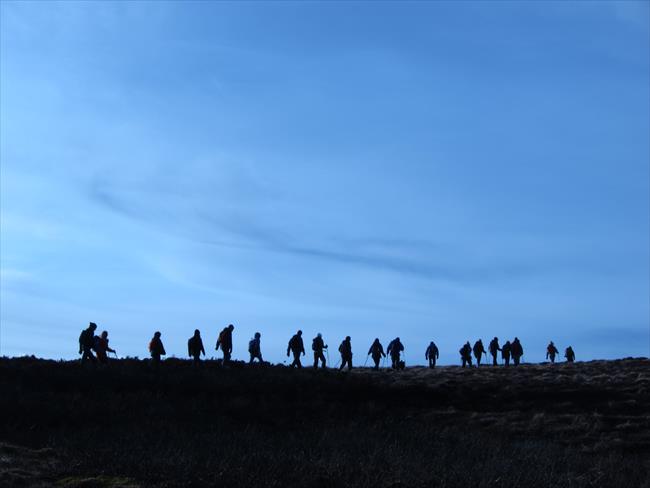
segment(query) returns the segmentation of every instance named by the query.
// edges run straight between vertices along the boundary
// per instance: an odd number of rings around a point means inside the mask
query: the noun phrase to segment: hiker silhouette
[[[232,333],[234,329],[234,325],[230,324],[222,330],[219,335],[216,344],[215,350],[221,349],[223,353],[223,364],[226,365],[230,362],[231,358],[232,350],[233,346],[232,339]]]
[[[575,354],[571,346],[570,346],[566,348],[565,353],[565,357],[568,363],[573,363],[575,360]]]
[[[312,348],[314,356],[314,361],[313,366],[316,370],[318,367],[319,360],[321,362],[322,368],[326,368],[326,360],[323,351],[328,348],[328,345],[325,345],[321,333],[318,333],[316,337],[313,340],[312,344]]]
[[[376,338],[370,347],[368,353],[372,358],[375,365],[373,369],[378,371],[380,361],[382,356],[386,357],[383,347],[378,338]]]
[[[436,364],[436,361],[439,357],[439,351],[437,347],[433,341],[431,341],[425,352],[425,359],[427,359],[429,364],[429,368],[434,368]]]
[[[161,339],[161,332],[157,331],[154,334],[154,335],[149,344],[149,350],[154,366],[157,366],[161,360],[161,356],[167,355]]]
[[[494,337],[490,342],[488,349],[492,357],[492,362],[493,366],[497,366],[497,357],[498,351],[499,351],[503,350],[499,347],[498,338]]]
[[[204,346],[200,334],[200,330],[196,329],[193,336],[188,340],[188,354],[193,360],[193,365],[196,366],[200,364],[200,358],[201,354],[205,355]]]
[[[516,336],[512,343],[511,348],[511,352],[514,365],[516,366],[520,364],[520,360],[524,353],[523,348],[518,338]]]
[[[387,348],[387,353],[391,359],[391,367],[394,369],[400,369],[400,362],[401,352],[404,351],[404,347],[401,342],[399,337],[397,337],[392,341],[390,342]]]
[[[502,349],[502,358],[505,362],[505,366],[509,366],[511,357],[512,347],[510,341],[506,341],[503,346]]]
[[[116,354],[115,350],[109,347],[108,331],[103,331],[100,336],[94,336],[94,349],[97,355],[97,359],[98,359],[100,363],[108,363],[108,358],[107,354],[108,352]]]
[[[481,338],[480,340],[476,341],[473,347],[473,351],[475,359],[476,359],[477,367],[480,367],[480,365],[483,354],[486,354]]]
[[[296,334],[291,338],[288,344],[287,353],[287,358],[292,352],[294,359],[290,366],[295,367],[302,368],[302,365],[300,361],[300,354],[304,355],[305,353],[301,330],[298,330]]]
[[[263,358],[262,358],[260,341],[261,335],[259,332],[256,332],[253,339],[249,340],[249,346],[248,350],[250,355],[250,359],[249,364],[253,363],[254,359],[258,359],[259,363],[263,363]]]
[[[467,366],[472,367],[472,348],[468,340],[461,348],[459,351],[461,357],[462,367],[464,368]]]
[[[554,364],[556,355],[560,353],[559,352],[552,341],[551,340],[548,346],[547,345],[546,359],[550,359],[551,363]]]
[[[347,364],[348,370],[352,370],[352,358],[351,337],[347,336],[344,340],[339,347],[339,351],[341,355],[341,364],[339,370],[342,370]]]
[[[81,363],[83,364],[87,361],[94,363],[97,359],[93,353],[94,345],[95,347],[94,333],[97,328],[97,326],[94,322],[90,322],[88,327],[81,332],[79,338],[79,354],[82,354]]]

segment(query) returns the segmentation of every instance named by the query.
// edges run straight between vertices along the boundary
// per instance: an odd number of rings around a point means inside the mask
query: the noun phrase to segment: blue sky
[[[649,356],[650,345],[650,134],[650,12],[647,2],[420,2],[410,3],[10,2],[1,2],[0,90],[1,234],[0,354],[75,358],[79,331],[91,320],[107,331],[119,354],[144,357],[152,332],[161,330],[168,353],[182,356],[193,329],[200,328],[211,356],[218,331],[230,322],[236,324],[234,357],[245,358],[248,339],[259,329],[266,359],[281,361],[290,335],[300,327],[309,341],[319,330],[334,347],[349,333],[359,363],[375,336],[386,343],[398,334],[405,344],[407,363],[424,362],[424,350],[430,339],[438,342],[443,363],[457,363],[459,348],[466,340],[521,337],[528,361],[542,361],[548,339],[562,348],[572,344],[579,359]]]

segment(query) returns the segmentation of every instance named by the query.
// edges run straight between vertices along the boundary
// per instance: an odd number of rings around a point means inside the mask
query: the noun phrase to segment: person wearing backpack
[[[518,338],[516,336],[512,344],[511,348],[511,352],[513,360],[514,365],[516,366],[520,364],[520,360],[524,353],[523,348]]]
[[[404,351],[404,347],[401,342],[399,336],[389,343],[386,353],[391,356],[392,369],[400,369],[400,360],[401,352]]]
[[[98,359],[100,363],[107,363],[108,359],[107,352],[116,354],[115,350],[109,347],[108,333],[107,331],[103,331],[100,336],[95,336],[95,342],[94,349],[97,355],[97,359]]]
[[[321,333],[318,333],[316,337],[313,340],[312,344],[312,348],[314,355],[314,362],[313,367],[317,370],[319,361],[321,362],[322,368],[326,368],[326,360],[323,351],[328,348],[328,345],[325,345]]]
[[[505,366],[509,366],[511,357],[512,347],[510,341],[506,341],[503,346],[502,349],[502,358],[505,362]]]
[[[433,341],[431,341],[425,352],[425,358],[429,363],[429,368],[434,368],[436,364],[436,361],[439,357],[439,351],[437,347]]]
[[[459,352],[461,356],[462,366],[464,369],[468,365],[471,369],[472,365],[472,348],[468,340],[461,348]]]
[[[249,350],[250,358],[249,364],[253,363],[254,359],[258,359],[260,363],[263,363],[263,359],[261,354],[261,350],[260,341],[261,335],[258,331],[254,334],[254,338],[249,341],[248,352]]]
[[[196,329],[193,336],[188,340],[188,354],[193,360],[193,365],[196,366],[200,365],[200,357],[202,353],[205,357],[205,352],[203,343],[200,334],[200,330]]]
[[[223,354],[223,364],[225,365],[229,363],[231,359],[232,350],[233,346],[232,341],[232,333],[234,329],[234,325],[230,324],[225,328],[223,329],[219,335],[216,345],[215,351],[221,347]]]
[[[287,357],[290,357],[290,351],[293,355],[293,361],[290,366],[293,367],[303,368],[300,359],[300,354],[305,355],[304,345],[302,337],[302,331],[298,330],[296,334],[291,338],[288,344],[287,353]]]
[[[476,359],[477,367],[480,367],[481,360],[483,354],[486,354],[481,338],[480,340],[476,341],[473,347],[473,351],[475,359]]]
[[[550,359],[551,363],[554,364],[556,355],[559,354],[559,353],[552,340],[547,347],[546,358],[546,359]]]
[[[570,346],[566,348],[565,353],[565,357],[568,363],[573,363],[575,360],[575,354],[571,346]]]
[[[81,361],[82,364],[87,361],[96,362],[96,358],[93,352],[95,346],[94,333],[97,328],[97,326],[94,322],[90,322],[88,328],[84,329],[80,334],[79,339],[79,354],[82,354]]]
[[[339,351],[341,355],[341,364],[339,370],[342,370],[347,363],[348,370],[352,370],[352,355],[353,357],[351,346],[351,336],[346,336],[346,337],[339,347]]]
[[[161,361],[161,356],[167,355],[165,349],[161,340],[161,333],[157,330],[154,335],[149,344],[149,351],[152,359],[153,365],[157,367]]]
[[[498,338],[494,337],[490,343],[488,348],[493,360],[493,366],[497,366],[497,357],[498,351],[501,351],[501,348],[499,347]]]
[[[374,368],[375,371],[379,370],[379,364],[382,357],[386,357],[383,347],[378,338],[376,338],[372,344],[367,354],[370,355],[375,365]]]

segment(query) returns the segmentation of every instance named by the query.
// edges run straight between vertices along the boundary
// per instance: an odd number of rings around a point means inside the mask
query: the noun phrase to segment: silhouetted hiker
[[[510,362],[511,355],[511,351],[512,347],[510,341],[506,341],[503,346],[502,351],[502,358],[505,362],[505,366],[509,366]]]
[[[232,333],[234,329],[234,325],[230,324],[222,330],[219,335],[216,345],[215,350],[217,350],[221,347],[223,354],[223,364],[225,365],[230,362],[233,344],[232,343]]]
[[[486,354],[483,344],[481,339],[480,339],[474,343],[473,350],[474,356],[476,359],[477,367],[480,367],[481,360],[483,354]]]
[[[465,368],[467,364],[472,368],[472,348],[468,340],[461,348],[459,351],[461,358],[462,363],[462,367]]]
[[[261,334],[258,332],[256,332],[253,339],[250,340],[248,350],[250,355],[250,359],[249,363],[253,363],[254,359],[258,359],[260,363],[263,363],[263,359],[261,353],[261,349],[260,342]]]
[[[436,360],[438,359],[439,355],[439,351],[437,347],[433,341],[431,341],[425,352],[425,359],[427,359],[429,363],[429,368],[434,368],[436,364]]]
[[[165,349],[161,340],[161,333],[157,330],[154,335],[149,344],[149,351],[152,358],[153,364],[157,366],[161,360],[161,356],[166,355]]]
[[[84,363],[89,359],[92,363],[96,362],[96,358],[92,351],[95,345],[94,334],[97,327],[96,323],[90,322],[88,328],[84,329],[80,334],[79,339],[79,354],[82,354],[81,362]]]
[[[398,337],[391,341],[387,347],[387,354],[390,355],[391,361],[391,367],[394,369],[400,369],[400,355],[403,350],[404,352],[404,347],[401,342],[399,337]]]
[[[523,353],[523,348],[520,343],[519,339],[516,336],[511,346],[511,352],[513,360],[514,365],[516,366],[520,364],[520,359],[522,355],[523,357],[524,351]]]
[[[559,353],[552,340],[547,347],[546,358],[546,359],[550,359],[550,360],[552,364],[555,362],[555,358],[558,353],[559,355]]]
[[[100,336],[94,336],[94,349],[97,355],[97,359],[102,363],[107,363],[108,359],[107,352],[115,353],[117,352],[109,347],[108,333],[107,331],[103,331]]]
[[[287,358],[292,352],[294,359],[290,366],[295,367],[302,368],[302,365],[300,361],[300,354],[304,355],[305,353],[301,330],[298,330],[296,334],[291,338],[288,344],[287,353]]]
[[[318,369],[318,363],[320,359],[323,368],[327,367],[326,366],[326,360],[323,351],[329,347],[324,344],[321,333],[318,333],[316,337],[313,340],[312,344],[312,348],[314,355],[314,362],[313,367]]]
[[[374,363],[375,363],[374,370],[378,370],[380,361],[382,356],[386,358],[386,354],[384,352],[383,347],[377,337],[372,344],[368,352],[368,355],[371,355]]]
[[[570,346],[566,348],[565,353],[565,357],[567,361],[567,362],[571,363],[575,361],[575,355],[573,350],[571,346]]]
[[[352,358],[351,337],[347,335],[346,337],[339,347],[339,351],[341,354],[341,364],[339,370],[342,370],[347,363],[348,370],[352,370]]]
[[[193,336],[188,341],[188,355],[193,358],[193,364],[197,366],[200,362],[201,353],[205,356],[205,352],[201,336],[200,335],[200,330],[196,329]]]
[[[493,366],[497,366],[497,355],[498,351],[501,351],[501,348],[499,347],[498,338],[494,337],[492,341],[490,342],[489,347],[489,351],[492,356],[493,360]]]

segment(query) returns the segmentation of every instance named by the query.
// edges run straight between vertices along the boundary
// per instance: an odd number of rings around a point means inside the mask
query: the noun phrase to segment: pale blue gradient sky
[[[248,339],[259,329],[266,358],[281,362],[289,335],[301,327],[308,342],[319,330],[334,347],[349,333],[359,363],[373,338],[403,337],[408,362],[423,362],[425,345],[436,339],[445,363],[457,363],[458,349],[465,340],[521,337],[528,361],[542,361],[547,341],[574,346],[579,359],[648,356],[650,347],[650,198],[650,14],[647,2],[442,2],[420,3],[2,2],[0,36],[1,235],[0,354],[74,358],[78,333],[91,319],[107,330],[118,353],[143,357],[152,332],[160,329],[169,354],[183,355],[193,328],[201,328],[211,356],[218,331],[230,322],[235,323],[235,357],[245,358]]]

